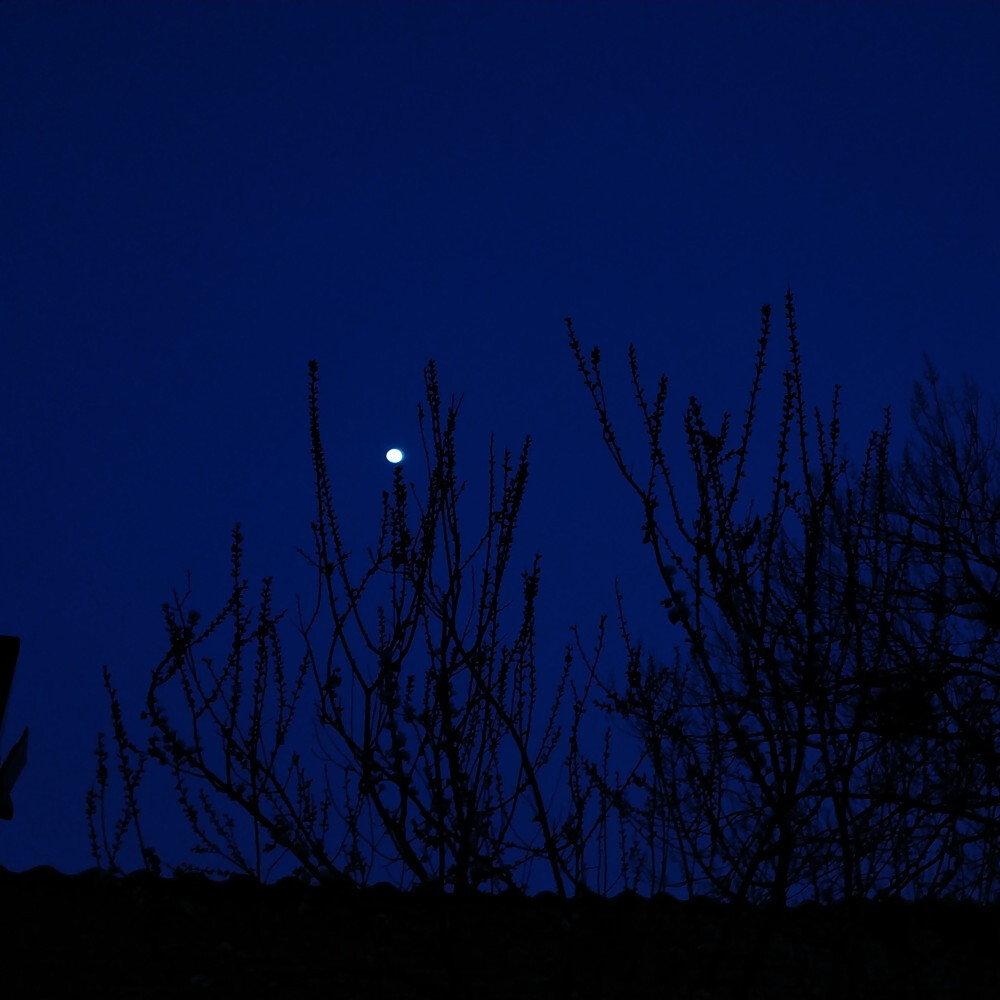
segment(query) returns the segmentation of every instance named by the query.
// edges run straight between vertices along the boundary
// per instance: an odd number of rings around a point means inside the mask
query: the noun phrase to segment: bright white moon
[[[386,458],[390,463],[397,464],[401,462],[404,456],[402,451],[397,448],[391,448],[386,453]]]

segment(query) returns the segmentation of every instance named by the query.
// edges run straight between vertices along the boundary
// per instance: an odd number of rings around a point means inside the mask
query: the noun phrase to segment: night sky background
[[[689,395],[700,395],[712,420],[743,409],[763,302],[780,318],[786,287],[795,291],[810,401],[827,408],[834,383],[842,383],[846,447],[857,458],[890,404],[902,442],[912,384],[927,352],[950,383],[967,371],[994,393],[1000,351],[995,320],[1000,246],[1000,6],[986,3],[496,4],[4,4],[0,5],[0,632],[23,637],[0,753],[30,725],[30,760],[15,790],[15,821],[0,825],[0,863],[16,870],[47,863],[67,872],[90,866],[83,798],[94,777],[93,742],[109,720],[100,667],[108,664],[135,723],[150,670],[167,651],[160,607],[192,572],[193,606],[210,615],[226,601],[230,528],[242,522],[250,583],[272,574],[279,607],[310,591],[311,574],[295,550],[309,545],[313,514],[306,401],[308,359],[319,360],[325,434],[344,531],[360,551],[374,540],[390,445],[415,452],[424,363],[436,358],[445,395],[461,394],[460,471],[470,482],[470,530],[479,525],[489,434],[515,449],[529,432],[534,443],[518,567],[541,551],[540,666],[555,673],[573,623],[591,636],[620,578],[639,637],[662,656],[679,640],[662,611],[640,538],[641,513],[610,463],[566,343],[565,315],[586,345],[601,344],[624,437],[638,461],[645,455],[626,381],[626,345],[634,341],[648,378],[668,372],[675,430]],[[162,856],[181,861],[187,838],[163,830],[155,839]],[[760,445],[758,483],[766,483],[773,452],[769,430]],[[777,336],[769,389],[777,393],[784,345]]]

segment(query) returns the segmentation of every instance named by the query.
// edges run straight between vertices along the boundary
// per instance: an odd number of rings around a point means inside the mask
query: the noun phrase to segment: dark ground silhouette
[[[384,883],[364,890],[311,886],[289,878],[265,887],[246,877],[216,883],[197,873],[163,880],[144,872],[117,878],[94,869],[74,876],[40,868],[17,874],[0,869],[0,887],[7,921],[2,958],[6,996],[100,995],[137,997],[262,995],[280,997],[492,997],[585,998],[616,997],[993,997],[1000,972],[995,944],[1000,927],[1000,909],[969,904],[877,902],[821,907],[812,903],[777,913],[770,922],[760,910],[747,910],[735,921],[732,907],[702,899],[682,902],[665,895],[651,899],[628,895],[561,900],[553,894],[443,895],[398,891]]]

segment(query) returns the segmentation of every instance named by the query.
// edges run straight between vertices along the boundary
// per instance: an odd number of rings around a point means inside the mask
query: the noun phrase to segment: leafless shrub
[[[790,292],[786,300],[787,352],[770,494],[760,506],[743,500],[771,333],[769,307],[764,306],[754,372],[742,424],[734,437],[729,413],[713,428],[692,396],[683,423],[695,494],[695,510],[687,515],[663,444],[668,380],[662,375],[652,393],[642,384],[635,350],[629,349],[629,371],[650,457],[644,472],[637,472],[627,458],[610,415],[598,348],[585,355],[568,319],[569,342],[613,462],[638,499],[643,517],[643,538],[663,584],[663,607],[681,640],[674,666],[640,665],[620,604],[620,621],[628,665],[624,688],[608,692],[607,709],[632,726],[638,740],[638,771],[629,777],[624,812],[645,852],[652,890],[679,885],[730,900],[783,904],[793,896],[938,895],[955,876],[974,839],[996,869],[994,795],[982,795],[996,773],[995,732],[996,680],[992,604],[1000,606],[996,554],[997,501],[993,439],[979,430],[978,409],[968,402],[948,426],[940,399],[917,393],[914,413],[920,453],[910,450],[898,470],[890,460],[891,418],[871,437],[861,469],[850,472],[840,442],[839,386],[828,419],[807,411],[794,306]]]
[[[242,573],[243,539],[238,525],[232,534],[230,599],[207,625],[186,608],[189,592],[163,608],[170,650],[151,675],[144,718],[151,728],[147,746],[140,751],[127,739],[117,695],[107,678],[125,793],[123,813],[110,839],[92,823],[99,814],[103,832],[107,776],[103,737],[98,746],[99,781],[88,800],[94,858],[114,861],[130,823],[139,831],[136,788],[149,758],[170,770],[182,809],[198,840],[194,850],[225,863],[222,869],[268,879],[278,860],[290,855],[299,874],[318,880],[345,874],[360,884],[387,875],[404,884],[463,890],[526,885],[533,865],[543,864],[559,894],[586,881],[582,855],[589,841],[582,816],[591,796],[578,793],[569,816],[556,824],[549,806],[556,788],[544,773],[580,763],[571,748],[560,762],[565,697],[574,659],[568,649],[548,711],[540,711],[535,644],[535,606],[541,578],[538,556],[521,575],[519,620],[507,625],[515,531],[527,484],[529,440],[517,457],[490,449],[485,528],[469,543],[458,511],[466,485],[458,480],[455,438],[459,403],[443,408],[433,363],[425,371],[427,409],[419,412],[427,485],[421,497],[397,465],[391,490],[383,492],[380,536],[359,569],[346,546],[333,503],[334,490],[320,431],[317,366],[310,363],[309,420],[317,504],[311,553],[302,553],[316,572],[317,590],[307,611],[300,606],[297,630],[304,652],[296,668],[287,670],[277,615],[271,611],[271,579],[264,580],[256,613],[247,607]],[[313,697],[311,753],[293,748],[292,727],[307,686]],[[231,632],[230,650],[223,663],[195,654],[227,627]],[[569,727],[576,734],[588,700],[575,687]]]
[[[885,798],[907,816],[910,848],[904,878],[915,894],[933,896],[945,894],[984,900],[994,898],[998,874],[996,846],[1000,801],[1000,779],[996,741],[1000,687],[998,657],[1000,590],[1000,457],[997,450],[998,413],[968,378],[958,390],[941,390],[935,369],[928,362],[923,380],[915,384],[911,414],[914,432],[886,490],[887,525],[894,546],[905,553],[905,572],[900,574],[897,613],[885,637],[895,668],[876,693],[874,713],[889,744],[880,774]]]
[[[332,501],[332,488],[320,435],[315,367],[312,372],[310,410],[318,509],[311,560],[320,581],[315,603],[300,627],[319,698],[320,740],[327,763],[344,775],[347,807],[343,815],[357,849],[403,867],[418,883],[469,888],[515,884],[517,870],[535,858],[544,861],[559,892],[564,892],[561,834],[551,826],[541,775],[560,741],[558,714],[572,660],[567,656],[549,716],[538,718],[535,654],[535,605],[540,579],[539,557],[522,576],[521,616],[512,640],[504,641],[502,618],[516,526],[527,483],[529,441],[516,460],[507,451],[499,462],[490,443],[487,525],[471,546],[465,546],[458,513],[464,485],[458,481],[455,439],[458,403],[442,408],[434,365],[426,370],[427,411],[419,411],[428,486],[415,518],[410,517],[411,494],[397,465],[392,491],[384,493],[381,535],[363,573],[353,577]],[[364,615],[361,604],[377,581],[389,595],[388,606],[379,606],[374,621]],[[311,636],[324,618],[329,637],[320,649]]]
[[[272,609],[271,579],[263,581],[256,610],[247,605],[241,529],[232,532],[230,598],[207,624],[188,608],[190,588],[163,609],[170,649],[151,675],[143,720],[150,730],[142,747],[128,738],[118,693],[105,672],[122,799],[112,818],[107,741],[99,737],[97,782],[86,798],[92,854],[114,870],[130,829],[150,870],[162,867],[140,821],[139,787],[151,761],[166,769],[208,871],[269,879],[284,865],[310,880],[380,881],[455,891],[535,886],[539,869],[558,893],[681,890],[742,904],[889,896],[993,899],[1000,875],[997,632],[1000,627],[1000,508],[995,415],[986,415],[975,390],[943,395],[931,368],[914,395],[914,438],[898,462],[890,452],[893,429],[888,410],[857,467],[849,466],[841,440],[839,386],[827,417],[807,408],[794,303],[786,298],[787,348],[768,489],[748,499],[771,334],[771,310],[764,306],[744,419],[710,424],[698,399],[691,396],[682,419],[694,501],[680,489],[665,445],[667,378],[647,389],[633,348],[628,367],[649,459],[640,472],[630,463],[611,419],[598,350],[585,355],[568,320],[570,345],[614,464],[636,497],[666,619],[678,640],[672,662],[658,662],[633,637],[621,592],[616,603],[623,671],[606,677],[607,618],[589,650],[575,630],[543,710],[536,653],[536,606],[541,576],[537,555],[515,580],[515,537],[528,479],[529,440],[516,455],[490,448],[482,527],[471,535],[455,442],[460,402],[442,403],[434,365],[425,370],[426,408],[419,411],[425,485],[419,490],[399,466],[382,498],[379,537],[363,557],[351,552],[334,508],[334,483],[321,437],[317,367],[310,364],[309,417],[316,505],[308,560],[317,588],[292,625]],[[293,666],[285,656],[289,627],[301,651]],[[603,734],[588,729],[594,708],[606,716]],[[227,634],[229,650],[220,660],[207,654]],[[613,733],[633,736],[630,760]]]

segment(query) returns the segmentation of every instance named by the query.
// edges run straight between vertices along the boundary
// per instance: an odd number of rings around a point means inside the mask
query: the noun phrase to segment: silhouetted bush
[[[264,580],[256,612],[248,608],[242,571],[243,537],[237,525],[231,549],[232,596],[207,625],[185,608],[190,591],[164,608],[170,651],[152,673],[143,716],[151,731],[146,746],[133,745],[124,729],[119,699],[106,674],[125,801],[112,833],[107,833],[107,756],[103,734],[98,741],[99,780],[87,799],[94,859],[114,867],[126,830],[135,827],[147,864],[161,864],[142,836],[137,789],[149,759],[168,768],[200,852],[225,863],[224,869],[267,879],[275,857],[293,857],[297,873],[320,881],[345,875],[360,883],[387,876],[401,883],[459,890],[526,886],[532,862],[544,864],[558,893],[582,878],[583,818],[590,790],[575,783],[574,813],[556,827],[548,805],[560,782],[546,781],[545,772],[578,759],[575,745],[553,760],[563,740],[560,718],[573,660],[568,650],[552,705],[539,706],[535,646],[535,605],[540,583],[539,559],[520,574],[520,615],[508,615],[514,537],[528,478],[528,440],[517,456],[489,451],[486,526],[470,541],[462,526],[455,437],[459,404],[443,408],[433,363],[425,371],[427,409],[419,411],[428,485],[420,498],[397,465],[391,490],[383,492],[380,534],[362,567],[350,559],[334,507],[331,479],[320,431],[317,365],[310,363],[309,416],[316,503],[312,553],[302,553],[316,572],[316,595],[295,626],[305,652],[292,670],[286,664],[279,616],[272,612],[270,577]],[[313,695],[313,755],[323,764],[318,778],[289,738],[306,689]],[[232,631],[231,647],[223,665],[195,653],[225,627]],[[575,733],[586,704],[577,696],[570,712]],[[171,693],[183,706],[183,722],[168,706]]]
[[[637,497],[644,520],[643,538],[663,585],[662,605],[682,637],[674,664],[655,664],[633,645],[620,600],[620,619],[629,664],[622,687],[608,691],[607,708],[631,725],[638,739],[638,766],[629,779],[624,811],[653,890],[679,886],[728,900],[784,904],[793,897],[826,900],[886,894],[891,896],[993,898],[996,873],[996,645],[998,488],[995,420],[984,428],[978,395],[968,386],[962,398],[938,395],[932,370],[914,393],[915,437],[897,466],[890,459],[890,415],[869,441],[861,468],[851,470],[842,451],[838,386],[827,420],[806,405],[792,293],[786,299],[788,353],[769,495],[761,506],[742,499],[771,335],[770,308],[764,306],[756,362],[743,421],[734,436],[729,413],[712,428],[694,396],[683,414],[696,501],[686,513],[662,442],[668,382],[662,375],[653,393],[642,384],[634,348],[629,351],[630,374],[649,449],[648,467],[635,472],[612,425],[597,348],[587,357],[567,320],[572,349],[612,460]]]
[[[521,573],[519,602],[511,607],[513,544],[527,484],[529,447],[488,457],[487,520],[471,537],[459,512],[463,493],[455,442],[459,404],[442,405],[434,364],[425,370],[426,410],[419,410],[427,482],[420,492],[398,466],[383,498],[379,537],[360,567],[343,539],[320,430],[317,368],[310,363],[309,414],[316,506],[309,560],[317,591],[292,626],[272,611],[271,580],[264,579],[256,611],[247,606],[240,527],[233,532],[230,598],[207,625],[186,608],[189,592],[163,608],[170,650],[151,675],[144,718],[150,732],[143,746],[130,741],[110,675],[105,674],[124,798],[111,821],[107,741],[98,738],[98,778],[87,807],[93,858],[115,870],[125,837],[134,828],[147,868],[163,864],[144,835],[137,791],[150,760],[168,769],[201,853],[216,860],[215,872],[243,872],[265,882],[285,860],[301,877],[366,884],[381,879],[442,890],[526,888],[540,865],[557,894],[617,888],[702,894],[736,904],[891,897],[994,899],[998,869],[997,630],[1000,626],[1000,486],[995,431],[974,388],[943,395],[931,368],[914,391],[914,436],[899,460],[892,459],[890,413],[853,467],[841,441],[840,388],[835,388],[827,417],[807,404],[793,299],[786,297],[787,354],[764,497],[749,495],[772,334],[770,308],[765,305],[743,419],[711,422],[693,396],[682,415],[692,490],[684,491],[666,446],[667,378],[644,386],[634,348],[627,360],[648,458],[636,469],[613,423],[598,348],[586,354],[567,319],[569,343],[613,463],[637,499],[644,543],[662,586],[663,627],[677,637],[671,661],[659,662],[634,641],[622,593],[617,596],[622,670],[606,675],[607,621],[589,654],[574,631],[550,704],[540,704],[535,646],[539,558]],[[225,630],[232,633],[224,663],[196,655]],[[285,660],[289,626],[302,649],[293,666]],[[593,728],[596,713],[604,715],[603,743]]]

